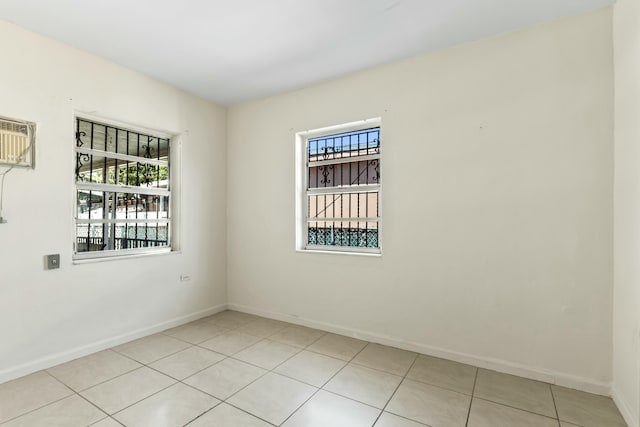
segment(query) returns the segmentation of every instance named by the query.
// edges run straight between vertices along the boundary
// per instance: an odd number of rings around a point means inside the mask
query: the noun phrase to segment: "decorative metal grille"
[[[146,248],[168,247],[170,243],[170,187],[169,164],[170,140],[81,118],[76,118],[75,170],[77,195],[76,200],[76,234],[75,251],[77,256],[87,252],[99,252]]]
[[[306,147],[307,173],[307,246],[369,248],[379,248],[380,188],[380,127],[373,128],[308,139]]]

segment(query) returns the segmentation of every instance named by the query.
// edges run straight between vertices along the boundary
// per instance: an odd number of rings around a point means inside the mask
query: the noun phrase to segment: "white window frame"
[[[74,157],[78,154],[86,154],[107,157],[125,161],[135,161],[141,157],[126,154],[109,152],[107,153],[103,150],[76,146],[76,126],[77,120],[83,120],[105,126],[128,130],[132,132],[169,140],[168,160],[147,159],[143,162],[152,165],[167,166],[169,170],[167,188],[142,187],[96,183],[77,182],[74,172],[73,198],[74,202],[73,219],[73,262],[113,259],[144,255],[166,254],[178,249],[174,241],[176,235],[174,214],[175,196],[173,189],[175,185],[175,174],[174,160],[178,136],[166,132],[133,125],[87,114],[78,113],[74,115],[73,124],[73,151]],[[81,219],[77,217],[78,209],[77,190],[86,190],[107,193],[123,193],[147,195],[156,195],[168,197],[168,207],[167,218],[155,219]],[[104,224],[133,223],[164,223],[168,224],[167,246],[124,249],[78,252],[77,247],[78,238],[77,229],[77,224],[93,224],[96,223]]]
[[[377,117],[338,125],[298,132],[295,135],[295,157],[296,161],[295,174],[295,215],[296,225],[295,236],[296,251],[314,253],[336,253],[360,255],[371,255],[378,256],[382,254],[382,183],[360,185],[357,190],[353,187],[341,187],[309,189],[308,175],[307,146],[309,140],[342,133],[364,130],[371,128],[379,127],[382,136],[381,118]],[[308,196],[314,194],[339,194],[362,193],[365,192],[378,192],[378,217],[374,218],[378,225],[378,248],[349,246],[309,245],[308,240],[307,222],[311,220],[307,218],[308,206]],[[379,159],[381,169],[383,165],[380,152],[376,155],[365,156],[360,160],[373,159]],[[332,161],[333,164],[350,161],[348,159]]]

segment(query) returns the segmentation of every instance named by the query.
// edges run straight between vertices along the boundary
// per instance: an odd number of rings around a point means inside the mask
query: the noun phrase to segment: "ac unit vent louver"
[[[9,119],[0,118],[0,164],[16,166],[34,167],[34,141],[35,123],[25,122]]]

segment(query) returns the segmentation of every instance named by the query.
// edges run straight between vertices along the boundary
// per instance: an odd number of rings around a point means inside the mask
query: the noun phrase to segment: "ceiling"
[[[283,92],[396,60],[609,5],[614,0],[227,0],[1,0],[0,18],[148,75],[218,103],[227,105]]]

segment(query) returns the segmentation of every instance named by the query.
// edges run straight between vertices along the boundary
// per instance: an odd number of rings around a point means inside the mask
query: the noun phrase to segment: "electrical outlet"
[[[60,260],[60,255],[58,254],[54,254],[52,255],[47,255],[45,256],[46,260],[46,269],[48,270],[57,269],[59,268]]]

